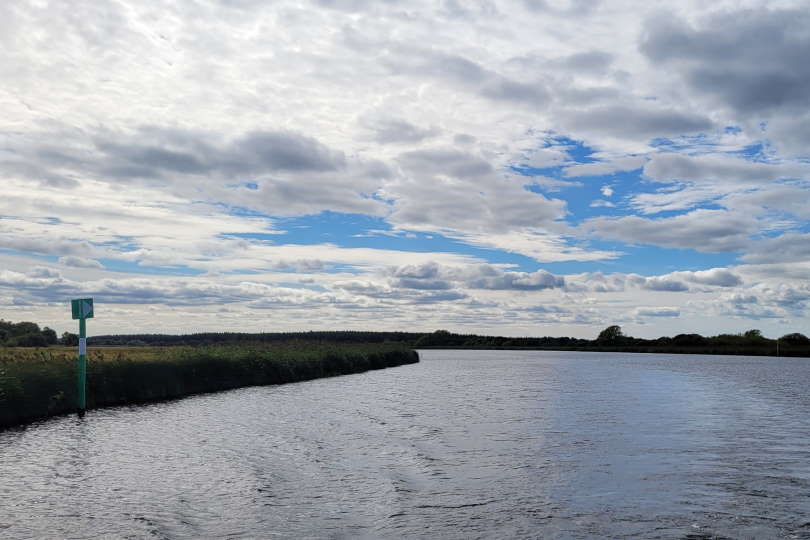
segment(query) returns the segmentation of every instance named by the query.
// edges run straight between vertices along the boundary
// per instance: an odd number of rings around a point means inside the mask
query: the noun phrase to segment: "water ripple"
[[[244,389],[152,405],[92,411],[83,422],[70,416],[0,433],[0,538],[163,538],[200,537],[241,538],[527,538],[810,538],[810,396],[810,361],[797,359],[534,352],[426,351],[420,364],[361,374],[280,386]]]

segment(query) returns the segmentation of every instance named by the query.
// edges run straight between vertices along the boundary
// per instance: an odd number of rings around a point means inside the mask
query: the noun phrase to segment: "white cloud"
[[[632,156],[630,157],[620,158],[609,161],[602,161],[590,163],[578,164],[567,167],[564,171],[564,175],[568,177],[597,176],[606,175],[621,171],[628,171],[642,168],[646,160],[646,157],[640,157]]]
[[[746,183],[759,184],[773,181],[782,178],[800,177],[807,174],[808,168],[802,165],[791,165],[759,163],[724,155],[714,155],[692,156],[669,153],[655,154],[644,167],[644,175],[653,181],[660,182],[689,181],[699,183],[731,183],[735,184]]]
[[[58,262],[66,266],[81,268],[103,268],[103,265],[99,262],[93,259],[86,258],[74,256],[67,256],[58,258]]]
[[[647,308],[641,307],[635,309],[634,312],[637,317],[680,317],[680,309],[671,307],[663,307]]]
[[[372,2],[364,0],[177,2],[140,3],[126,1],[73,4],[10,2],[0,23],[0,43],[5,51],[0,96],[0,257],[4,263],[0,299],[53,324],[65,295],[95,293],[127,324],[95,321],[114,330],[143,327],[188,330],[219,325],[213,309],[228,304],[227,321],[238,329],[254,323],[256,309],[280,328],[311,324],[313,308],[324,325],[363,328],[388,321],[394,326],[457,324],[487,330],[492,324],[516,333],[537,333],[539,321],[550,331],[593,333],[590,326],[630,317],[679,312],[669,323],[686,326],[700,317],[686,302],[704,302],[720,320],[755,316],[770,320],[802,320],[810,169],[800,158],[807,157],[807,10],[802,2],[736,1],[660,3],[521,0],[498,2]],[[588,262],[604,271],[637,255],[621,243],[663,247],[660,275],[546,272],[531,264]],[[343,244],[338,230],[286,230],[292,219],[310,215],[307,225],[330,221],[323,212],[348,214],[354,241],[384,229],[397,236]],[[741,266],[698,270],[688,251],[742,253]],[[389,268],[426,268],[436,263],[436,276],[387,274]],[[513,168],[547,168],[542,177],[516,175]],[[149,302],[167,306],[164,316],[147,312]],[[595,217],[586,207],[612,209],[609,217]],[[486,265],[488,257],[525,267]],[[600,189],[602,200],[583,189],[588,182]],[[707,297],[729,293],[721,308]],[[579,144],[593,151],[583,164]],[[627,181],[643,167],[641,182]]]
[[[723,211],[698,209],[683,215],[668,218],[650,219],[634,216],[615,218],[592,218],[583,223],[584,230],[602,237],[630,243],[648,244],[680,249],[691,249],[702,252],[744,251],[750,244],[750,238],[760,230],[755,218]]]
[[[794,262],[805,262],[810,261],[810,234],[794,233],[788,233],[777,237],[764,239],[756,243],[751,251],[741,258],[746,262],[757,263]]]

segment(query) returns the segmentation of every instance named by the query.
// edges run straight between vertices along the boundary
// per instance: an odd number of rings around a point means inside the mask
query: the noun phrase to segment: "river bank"
[[[248,386],[279,384],[385,368],[418,362],[418,353],[400,345],[377,344],[369,345],[329,345],[310,343],[277,345],[231,345],[188,347],[121,347],[93,348],[88,351],[87,396],[87,409],[118,405],[152,402]],[[0,348],[0,429],[23,424],[42,418],[70,413],[76,409],[76,349],[68,347],[35,348]]]
[[[320,331],[281,333],[205,333],[182,335],[138,334],[131,335],[93,336],[87,342],[92,346],[115,345],[148,345],[157,346],[180,345],[199,345],[255,343],[271,344],[296,340],[346,344],[353,343],[398,343],[406,347],[417,349],[527,350],[615,352],[677,354],[810,357],[810,339],[800,333],[788,333],[776,339],[765,338],[757,329],[738,334],[722,334],[708,337],[697,334],[679,334],[672,337],[664,336],[654,339],[644,339],[625,335],[618,326],[610,326],[595,339],[564,337],[519,337],[467,334],[461,334],[440,330],[431,333],[350,331]]]

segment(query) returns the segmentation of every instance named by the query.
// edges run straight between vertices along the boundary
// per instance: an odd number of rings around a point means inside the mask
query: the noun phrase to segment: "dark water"
[[[63,418],[0,434],[0,538],[571,538],[626,537],[651,538],[810,538],[810,360],[801,359],[540,352],[423,351],[421,364],[362,374],[282,386],[245,389],[155,405],[93,411],[83,420]]]

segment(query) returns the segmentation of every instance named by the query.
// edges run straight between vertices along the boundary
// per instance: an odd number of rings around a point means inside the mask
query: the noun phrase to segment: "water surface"
[[[810,359],[505,351],[422,351],[420,364],[296,384],[243,389],[152,405],[91,411],[83,421],[70,416],[0,433],[0,537],[19,538],[400,538],[584,538],[613,537],[666,538],[810,538]]]

